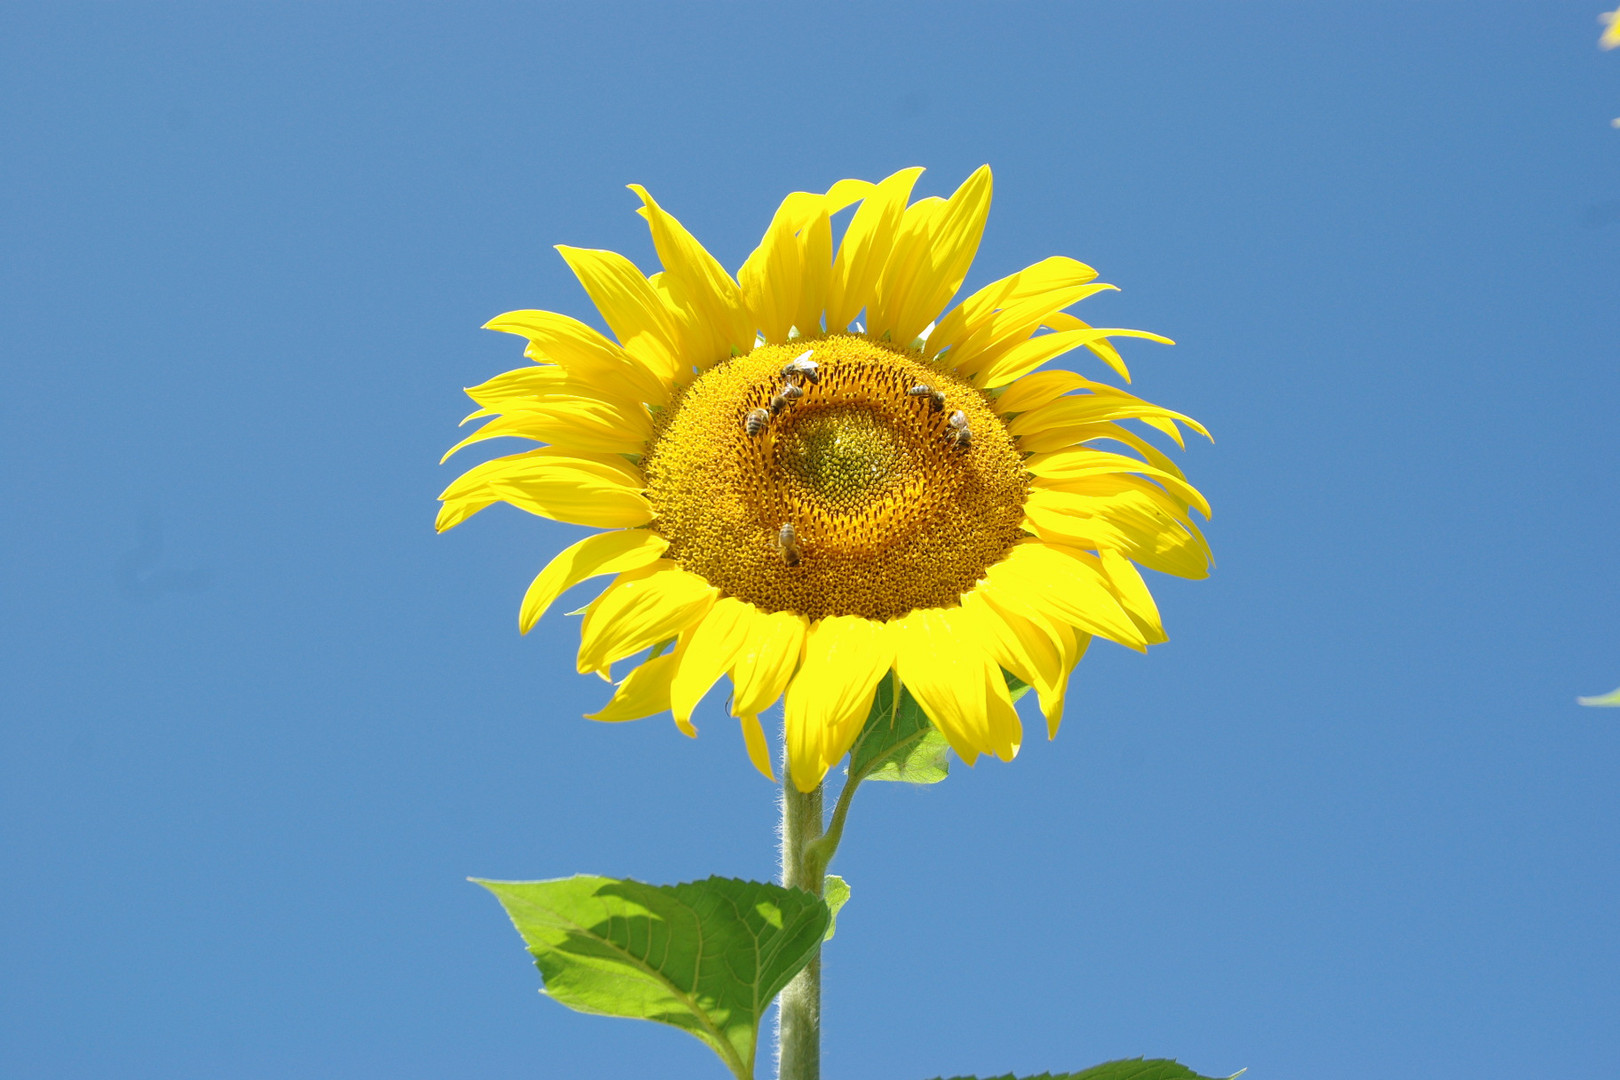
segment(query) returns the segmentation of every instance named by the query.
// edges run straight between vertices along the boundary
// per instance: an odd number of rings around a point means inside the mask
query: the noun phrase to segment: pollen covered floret
[[[908,353],[857,335],[837,335],[760,347],[714,366],[671,404],[644,463],[656,531],[669,542],[667,559],[765,612],[794,611],[812,620],[839,614],[891,620],[918,608],[952,607],[1018,540],[1029,479],[1007,430],[980,392]],[[971,423],[976,434],[970,453],[963,453],[954,421]],[[797,377],[788,362],[809,350],[816,367]],[[790,526],[797,557],[791,561],[783,555],[783,529]],[[943,395],[945,408],[935,408],[929,392]],[[771,402],[785,397],[789,403],[772,411]],[[932,388],[920,396],[910,391],[920,384]]]

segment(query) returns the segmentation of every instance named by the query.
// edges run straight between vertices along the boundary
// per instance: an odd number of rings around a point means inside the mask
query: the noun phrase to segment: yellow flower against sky
[[[639,186],[662,271],[648,276],[615,252],[559,247],[617,340],[553,311],[511,311],[487,326],[528,338],[529,365],[468,390],[485,424],[452,450],[503,435],[542,445],[472,467],[444,491],[437,527],[445,530],[499,500],[547,518],[603,529],[561,552],[533,581],[520,608],[525,633],[564,590],[595,575],[613,578],[584,611],[577,669],[614,679],[613,666],[641,655],[595,720],[630,720],[669,711],[688,735],[695,706],[724,676],[754,766],[773,775],[759,714],[784,698],[787,759],[795,786],[810,792],[858,736],[880,680],[897,675],[962,759],[1014,757],[1023,737],[1002,670],[1034,687],[1051,735],[1057,731],[1068,677],[1094,635],[1137,649],[1165,640],[1158,612],[1138,566],[1193,579],[1207,575],[1211,555],[1191,512],[1210,508],[1167,455],[1121,421],[1137,421],[1176,440],[1197,422],[1070,370],[1041,370],[1052,359],[1081,347],[1129,382],[1111,335],[1167,340],[1141,331],[1094,328],[1064,310],[1107,286],[1088,265],[1055,256],[984,287],[947,311],[974,257],[991,202],[991,171],[979,169],[949,198],[908,199],[921,169],[905,169],[878,183],[842,180],[823,194],[789,194],[735,279]],[[836,249],[830,218],[856,207]]]

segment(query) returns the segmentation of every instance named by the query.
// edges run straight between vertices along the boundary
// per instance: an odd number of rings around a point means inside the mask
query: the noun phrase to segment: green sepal
[[[1030,690],[1031,686],[1003,668],[1002,673],[1008,688],[1011,700],[1015,703]]]
[[[533,956],[549,997],[580,1012],[653,1020],[685,1030],[713,1049],[740,1080],[752,1078],[760,1019],[775,996],[810,961],[832,921],[828,905],[807,891],[719,877],[667,887],[579,874],[570,878],[529,882],[473,881],[495,893]]]
[[[830,940],[834,937],[836,929],[836,920],[838,913],[848,900],[851,893],[850,886],[842,877],[835,875],[826,875],[824,879],[823,899],[829,909],[830,921],[823,940]]]
[[[1002,1076],[982,1078],[985,1080],[1215,1080],[1203,1076],[1172,1060],[1135,1058],[1113,1061],[1078,1072],[1054,1074],[1047,1073],[1021,1078],[1009,1073]],[[971,1077],[957,1077],[952,1080],[978,1080]],[[1233,1080],[1245,1070],[1224,1079]]]

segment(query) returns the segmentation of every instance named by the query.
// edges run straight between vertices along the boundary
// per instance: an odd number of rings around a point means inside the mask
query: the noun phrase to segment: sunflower
[[[877,183],[843,179],[823,194],[791,193],[735,279],[641,187],[634,185],[663,271],[648,276],[616,252],[559,247],[614,337],[560,313],[510,311],[486,326],[527,338],[529,365],[467,390],[484,424],[450,451],[499,436],[531,440],[540,446],[474,466],[442,493],[441,532],[499,500],[544,517],[601,530],[563,550],[533,580],[520,607],[525,634],[564,590],[597,575],[613,579],[584,609],[577,669],[613,681],[613,665],[639,658],[594,720],[627,721],[668,711],[689,736],[695,706],[725,676],[752,764],[774,779],[759,715],[783,698],[787,768],[797,788],[810,792],[856,740],[881,679],[898,678],[963,761],[1016,755],[1023,735],[1003,671],[1034,687],[1051,736],[1060,722],[1068,677],[1094,636],[1140,650],[1165,639],[1157,609],[1137,566],[1192,579],[1208,574],[1210,553],[1190,511],[1210,508],[1166,454],[1121,421],[1136,421],[1181,442],[1181,424],[1207,435],[1197,422],[1070,370],[1040,369],[1055,357],[1082,347],[1128,383],[1129,374],[1110,337],[1168,338],[1135,330],[1094,328],[1064,310],[1104,288],[1092,267],[1057,256],[987,285],[946,311],[972,263],[990,206],[991,171],[982,167],[948,198],[908,199],[921,169],[905,169]],[[836,250],[830,218],[855,206]]]

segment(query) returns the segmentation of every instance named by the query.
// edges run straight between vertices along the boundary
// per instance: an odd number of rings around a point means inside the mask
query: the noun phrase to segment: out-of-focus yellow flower
[[[1605,49],[1612,49],[1620,45],[1620,8],[1615,11],[1601,13],[1599,17],[1600,21],[1606,24],[1606,28],[1599,41],[1600,46]]]
[[[499,500],[547,518],[603,529],[563,551],[534,580],[522,602],[519,627],[526,633],[563,590],[598,574],[614,579],[584,610],[577,670],[611,679],[611,665],[642,655],[595,720],[629,720],[667,711],[688,735],[695,705],[726,674],[752,763],[773,775],[758,715],[785,695],[785,736],[792,780],[808,792],[857,738],[879,681],[895,672],[963,760],[1014,757],[1023,738],[1002,669],[1035,687],[1051,734],[1057,731],[1069,674],[1095,635],[1138,649],[1165,640],[1158,612],[1137,565],[1192,579],[1207,575],[1210,553],[1190,511],[1210,508],[1165,454],[1121,422],[1138,421],[1181,442],[1181,424],[1204,433],[1198,422],[1071,371],[1039,369],[1070,349],[1086,348],[1127,382],[1130,375],[1109,337],[1167,338],[1134,330],[1096,329],[1064,310],[1104,288],[1088,265],[1056,256],[986,286],[941,315],[961,286],[978,246],[992,197],[989,167],[978,170],[950,197],[907,202],[920,169],[789,195],[735,279],[672,217],[637,186],[663,272],[647,276],[615,252],[559,247],[618,341],[552,311],[511,311],[487,326],[528,338],[531,365],[468,390],[485,424],[453,449],[502,435],[544,445],[473,467],[442,493],[441,531]],[[836,250],[830,217],[857,206]]]

